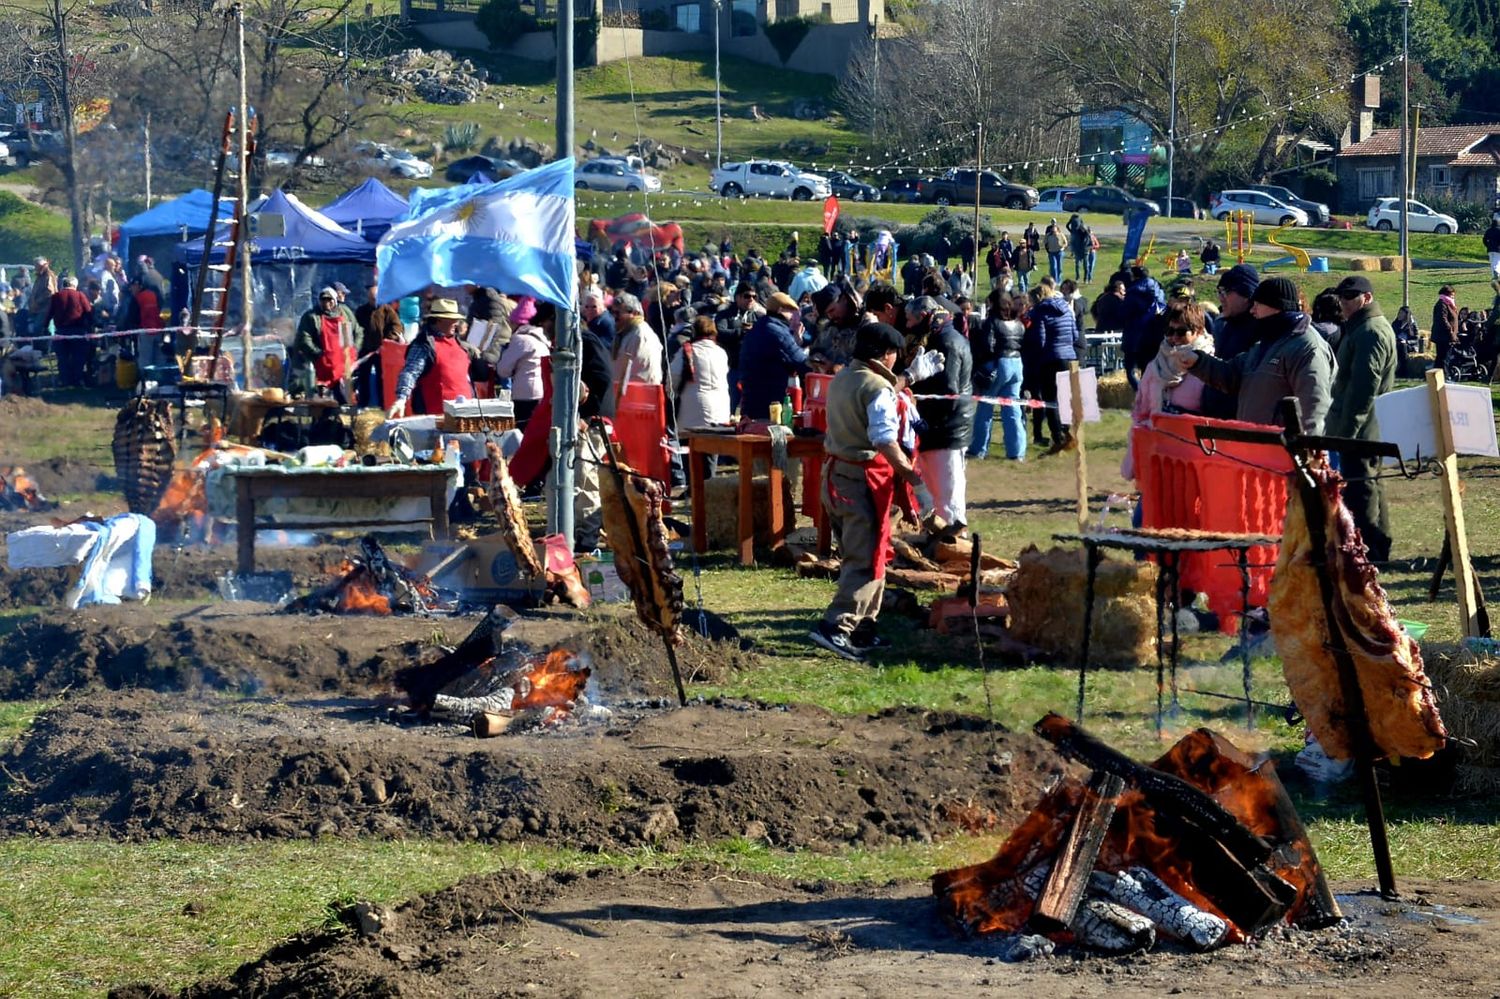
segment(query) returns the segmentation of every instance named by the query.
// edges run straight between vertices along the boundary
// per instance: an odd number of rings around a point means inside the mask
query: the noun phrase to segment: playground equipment
[[[1263,270],[1294,263],[1298,270],[1307,271],[1312,270],[1310,256],[1302,249],[1280,242],[1278,238],[1285,230],[1291,227],[1294,223],[1287,223],[1279,226],[1266,238],[1266,242],[1285,251],[1289,255],[1280,257],[1266,263]]]
[[[1246,256],[1253,247],[1254,227],[1254,214],[1246,210],[1234,210],[1224,216],[1225,228],[1225,246],[1233,248],[1239,263],[1244,263]]]

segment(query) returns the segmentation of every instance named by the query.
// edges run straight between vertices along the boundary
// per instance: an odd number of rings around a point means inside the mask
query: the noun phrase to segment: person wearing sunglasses
[[[1132,426],[1146,425],[1156,413],[1201,413],[1206,386],[1201,380],[1186,377],[1186,370],[1179,358],[1179,350],[1183,348],[1214,355],[1214,343],[1206,328],[1206,314],[1201,304],[1190,298],[1175,298],[1169,302],[1165,316],[1165,333],[1158,352],[1142,371],[1132,411]],[[1128,435],[1120,472],[1126,479],[1134,479],[1132,435]]]

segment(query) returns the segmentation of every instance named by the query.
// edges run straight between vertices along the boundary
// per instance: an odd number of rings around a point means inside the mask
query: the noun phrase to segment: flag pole
[[[554,486],[548,512],[549,533],[562,535],[571,549],[575,537],[574,508],[581,342],[576,325],[577,311],[572,308],[558,310],[555,325],[555,348],[553,354],[553,386],[552,425],[549,437],[549,450],[553,458],[551,474]],[[573,86],[574,50],[574,0],[559,0],[557,10],[556,44],[557,60],[556,157],[572,157],[574,148],[574,109]],[[567,236],[570,242],[577,234],[569,232]]]

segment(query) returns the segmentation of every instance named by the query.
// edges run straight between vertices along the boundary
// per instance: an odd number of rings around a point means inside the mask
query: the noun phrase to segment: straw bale
[[[377,446],[371,439],[372,433],[386,422],[386,413],[378,409],[362,409],[354,417],[352,423],[352,432],[355,452],[361,456],[378,452]]]
[[[739,478],[737,474],[711,476],[706,482],[705,512],[707,544],[711,550],[734,548],[738,545]],[[768,544],[770,539],[769,504],[769,480],[765,475],[752,478],[752,504],[754,512],[755,536],[758,543]]]
[[[1134,405],[1135,391],[1129,384],[1127,377],[1123,371],[1116,371],[1098,378],[1098,400],[1101,408],[1130,410]]]
[[[1383,256],[1379,258],[1379,269],[1384,272],[1399,272],[1405,270],[1403,258],[1396,256]]]
[[[1080,655],[1086,581],[1086,559],[1082,549],[1053,548],[1044,553],[1032,546],[1021,552],[1018,570],[1005,590],[1011,614],[1010,635],[1014,640],[1074,663]],[[1105,556],[1098,565],[1090,650],[1091,664],[1130,668],[1155,662],[1154,590],[1157,570],[1154,563],[1117,560]]]
[[[1440,713],[1451,738],[1463,745],[1461,761],[1456,769],[1457,790],[1466,794],[1500,790],[1500,658],[1477,657],[1460,646],[1427,644],[1423,649],[1426,671],[1432,682]]]
[[[1348,260],[1349,269],[1353,271],[1377,271],[1381,269],[1381,262],[1378,258],[1366,257],[1353,257]]]

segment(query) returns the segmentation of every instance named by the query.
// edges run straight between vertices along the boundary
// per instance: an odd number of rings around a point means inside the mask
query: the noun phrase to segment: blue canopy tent
[[[339,280],[352,289],[363,289],[375,259],[375,245],[307,206],[294,196],[278,189],[253,213],[254,233],[250,244],[257,327],[287,320],[293,325],[301,312],[312,306],[318,289]],[[199,240],[180,243],[175,248],[175,259],[185,267],[191,284],[203,260],[203,242]],[[239,295],[230,295],[229,326],[238,322]],[[222,264],[226,250],[215,246],[210,262]]]
[[[174,245],[195,235],[201,238],[209,226],[214,209],[212,192],[195,188],[178,198],[160,203],[120,224],[115,248],[121,257],[129,259],[132,252],[165,257]],[[220,199],[219,209],[226,213],[233,211],[227,199]]]
[[[392,222],[404,216],[408,207],[407,202],[376,178],[371,177],[343,194],[323,208],[320,214],[374,244],[389,229]]]

